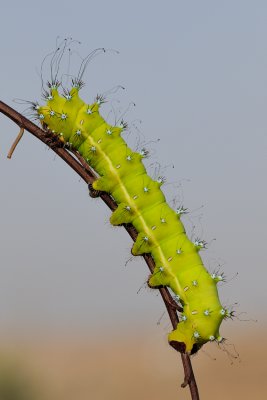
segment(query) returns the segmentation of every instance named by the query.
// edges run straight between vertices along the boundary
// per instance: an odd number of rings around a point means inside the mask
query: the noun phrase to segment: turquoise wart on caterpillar
[[[152,288],[157,288],[165,286],[171,289],[182,306],[181,320],[176,329],[169,333],[168,340],[173,347],[186,352],[196,352],[204,343],[216,341],[220,343],[223,339],[219,332],[220,325],[224,318],[232,317],[232,313],[222,306],[218,296],[217,284],[224,278],[217,274],[210,274],[204,266],[199,253],[207,244],[199,238],[192,242],[187,236],[181,219],[187,210],[181,206],[175,211],[167,204],[166,199],[161,189],[164,179],[160,177],[155,181],[148,175],[142,160],[146,156],[145,151],[137,152],[130,149],[121,135],[126,126],[124,122],[117,126],[113,126],[105,121],[99,111],[104,100],[101,96],[97,96],[92,104],[85,103],[80,97],[79,93],[83,85],[80,72],[77,78],[73,79],[69,88],[59,92],[60,83],[55,76],[48,85],[48,89],[45,93],[45,105],[33,105],[42,126],[59,136],[62,141],[73,149],[77,150],[87,163],[95,170],[99,177],[92,185],[95,190],[107,192],[113,197],[119,207],[111,214],[110,221],[112,225],[132,224],[138,233],[137,238],[132,248],[132,254],[136,256],[147,253],[151,254],[155,263],[155,269],[148,281],[148,285]]]

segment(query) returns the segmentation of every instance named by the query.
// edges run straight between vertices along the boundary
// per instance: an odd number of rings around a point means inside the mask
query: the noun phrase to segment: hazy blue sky
[[[126,87],[126,91],[115,94],[124,109],[132,100],[137,105],[126,114],[127,121],[137,123],[147,142],[160,139],[160,143],[150,143],[152,158],[147,164],[158,161],[164,169],[170,184],[166,186],[169,202],[175,197],[193,212],[185,220],[189,236],[196,233],[209,242],[209,248],[203,255],[206,265],[213,271],[220,263],[228,278],[239,276],[220,289],[223,302],[228,306],[238,301],[238,312],[248,311],[246,318],[260,318],[256,329],[260,329],[266,311],[267,257],[266,203],[267,137],[267,1],[205,1],[81,1],[77,2],[55,1],[24,1],[4,2],[1,9],[1,70],[0,87],[1,99],[22,112],[24,107],[11,101],[15,98],[34,100],[41,98],[40,79],[37,72],[45,55],[55,47],[56,36],[70,36],[82,42],[79,52],[84,56],[99,46],[120,50],[120,54],[107,53],[96,58],[88,67],[82,96],[89,101],[96,95],[120,84]],[[112,228],[108,222],[109,212],[101,202],[88,197],[86,187],[68,167],[27,133],[18,147],[11,161],[6,159],[7,152],[18,131],[17,126],[0,116],[0,176],[1,184],[0,239],[0,329],[15,326],[55,327],[95,327],[100,325],[100,319],[110,326],[132,321],[142,321],[143,327],[154,325],[164,309],[156,292],[144,289],[136,293],[149,275],[142,258],[123,266],[130,256],[131,241],[123,230]],[[133,144],[137,134],[133,132],[129,139]]]

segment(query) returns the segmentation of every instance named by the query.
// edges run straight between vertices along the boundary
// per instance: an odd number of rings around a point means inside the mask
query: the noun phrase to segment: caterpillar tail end
[[[176,329],[169,334],[168,337],[169,344],[177,351],[181,353],[187,353],[191,355],[195,353],[201,348],[204,343],[195,338],[193,332],[191,333],[193,334],[188,334],[187,329],[184,329],[183,324],[184,323],[179,323]]]
[[[185,335],[187,334],[182,332],[178,329],[176,329],[169,334],[168,337],[169,344],[176,350],[181,353],[190,353],[191,355],[191,352],[195,343],[194,338]]]

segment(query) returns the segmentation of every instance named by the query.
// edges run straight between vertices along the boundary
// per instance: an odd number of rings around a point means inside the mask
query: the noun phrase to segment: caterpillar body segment
[[[111,214],[110,221],[112,225],[118,225],[131,223],[139,233],[132,249],[132,255],[151,254],[155,262],[155,269],[148,282],[150,287],[168,286],[178,298],[183,307],[183,312],[181,320],[176,329],[169,334],[169,342],[175,347],[183,346],[184,351],[191,352],[193,347],[197,348],[209,341],[220,340],[219,327],[226,315],[218,297],[217,284],[218,280],[211,276],[203,265],[199,252],[204,243],[197,241],[193,243],[188,239],[180,217],[185,211],[180,209],[175,212],[166,202],[165,196],[161,190],[162,180],[155,181],[147,175],[142,159],[144,155],[132,151],[127,145],[121,136],[124,127],[114,127],[107,123],[99,113],[99,106],[102,101],[97,100],[92,104],[86,104],[79,96],[79,87],[73,86],[70,91],[65,91],[65,97],[60,95],[57,87],[51,88],[46,104],[37,108],[40,121],[48,127],[56,135],[60,135],[61,139],[79,152],[86,161],[97,173],[99,177],[93,184],[93,190],[108,192],[114,199],[119,207]]]

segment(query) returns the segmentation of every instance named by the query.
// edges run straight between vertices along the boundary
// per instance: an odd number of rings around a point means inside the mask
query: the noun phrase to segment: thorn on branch
[[[22,127],[20,127],[20,131],[14,142],[11,147],[8,153],[7,158],[10,159],[11,159],[13,153],[22,137],[24,133],[24,128]]]

